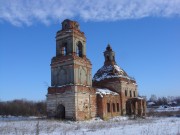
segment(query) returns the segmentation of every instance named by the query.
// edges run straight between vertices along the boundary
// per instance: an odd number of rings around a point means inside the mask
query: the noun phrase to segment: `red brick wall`
[[[97,114],[100,118],[104,119],[108,119],[115,116],[120,116],[121,112],[120,108],[120,104],[119,95],[110,95],[112,94],[107,95],[103,95],[103,97],[98,94],[97,97]],[[108,112],[107,107],[107,103],[111,104],[110,105],[110,112]],[[113,111],[113,102],[115,105],[115,111]],[[119,105],[119,111],[117,111],[117,102]]]

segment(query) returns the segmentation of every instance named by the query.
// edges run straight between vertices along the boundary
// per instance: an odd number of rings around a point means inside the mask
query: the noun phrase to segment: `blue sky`
[[[47,87],[50,86],[50,65],[51,59],[55,54],[55,35],[57,31],[61,29],[61,22],[67,18],[79,21],[81,30],[85,33],[87,40],[87,56],[91,61],[93,65],[92,74],[94,75],[97,70],[103,65],[104,61],[103,52],[109,42],[116,53],[116,63],[122,68],[131,76],[135,77],[139,87],[139,93],[148,97],[152,94],[159,96],[180,96],[180,46],[180,1],[176,0],[166,1],[168,0],[153,1],[144,0],[143,2],[139,0],[134,1],[116,0],[112,1],[106,0],[104,2],[98,1],[78,1],[74,0],[64,1],[60,1],[54,0],[45,2],[41,0],[37,1],[19,0],[6,1],[0,0],[0,100],[26,99],[33,100],[44,100],[47,92]]]

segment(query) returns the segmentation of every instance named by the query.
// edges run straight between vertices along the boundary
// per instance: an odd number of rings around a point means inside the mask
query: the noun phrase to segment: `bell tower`
[[[90,61],[86,58],[86,39],[83,32],[80,31],[79,25],[77,22],[66,19],[62,23],[62,30],[58,31],[56,35],[56,56],[52,58],[51,67],[51,85],[54,86],[59,86],[71,84],[81,84],[90,86],[92,85],[91,78],[91,65]]]
[[[95,110],[95,104],[93,105],[91,102],[91,98],[95,96],[95,91],[92,87],[92,77],[91,73],[92,67],[90,60],[86,56],[86,38],[84,34],[80,29],[78,22],[66,19],[62,23],[62,29],[56,32],[56,55],[52,58],[51,63],[51,85],[48,89],[47,100],[47,111],[49,117],[57,117],[63,119],[67,119],[82,120],[87,119],[94,116]],[[94,106],[94,113],[92,111]]]
[[[80,31],[80,27],[78,23],[79,22],[72,21],[67,19],[62,22],[62,30],[58,31],[56,35],[56,56],[63,56],[77,54],[77,56],[82,57],[80,58],[86,57],[86,39],[83,32]]]

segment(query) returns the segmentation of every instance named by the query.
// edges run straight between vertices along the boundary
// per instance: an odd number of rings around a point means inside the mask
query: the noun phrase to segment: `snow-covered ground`
[[[97,118],[89,121],[80,122],[66,121],[47,120],[47,119],[42,120],[35,118],[30,117],[30,120],[26,119],[25,121],[23,117],[19,117],[18,119],[1,118],[0,121],[0,135],[25,135],[23,134],[30,135],[36,134],[45,135],[98,135],[150,135],[180,135],[180,118],[178,117],[166,117],[162,118],[152,117],[144,119],[140,119],[132,120],[126,117],[118,117],[111,119],[107,121],[101,121],[103,120]]]
[[[173,106],[162,105],[164,106],[160,106],[156,108],[147,108],[147,112],[151,111],[158,112],[173,112],[180,111],[180,106],[176,106],[172,107]]]
[[[167,111],[180,111],[180,106],[173,107],[169,106],[161,106],[155,110],[158,112]]]

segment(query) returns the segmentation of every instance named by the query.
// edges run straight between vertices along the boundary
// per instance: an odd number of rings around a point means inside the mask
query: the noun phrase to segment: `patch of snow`
[[[133,83],[133,84],[137,86],[137,83]],[[134,80],[136,79],[132,78],[130,79]]]
[[[108,121],[113,121],[111,122],[118,121],[124,121],[129,119],[129,117],[125,116],[119,116],[112,118]]]
[[[10,116],[0,116],[0,121],[18,121],[29,120],[33,120],[41,118],[42,117],[32,116],[27,117],[21,116],[14,116],[8,115]]]
[[[104,65],[103,67],[98,70],[93,79],[95,81],[100,81],[105,79],[114,78],[121,78],[119,77],[133,80],[135,80],[135,79],[127,75],[126,74],[118,65],[110,65],[106,66]]]
[[[172,104],[177,105],[177,102],[175,101],[171,102],[169,102],[168,105],[174,105]]]
[[[107,73],[102,74],[100,77],[98,77],[93,78],[93,80],[98,81],[104,80],[105,79],[114,78],[118,78],[123,77],[121,78],[131,79],[129,77],[122,75],[107,75]]]
[[[123,71],[118,65],[114,65],[115,69],[119,72],[123,72]]]
[[[164,106],[160,106],[160,107],[154,110],[154,111],[161,112],[167,112],[176,111],[180,111],[180,106],[173,107],[165,105]]]
[[[119,95],[119,94],[108,89],[98,89],[100,88],[96,89],[96,94],[102,95],[100,96],[103,97],[103,95],[109,95],[107,94],[115,95]]]
[[[157,108],[147,108],[147,112],[151,111],[152,110],[155,112],[173,112],[180,111],[180,106],[173,106],[175,107],[165,105],[164,106],[160,106]]]
[[[136,98],[143,100],[145,98],[139,97]]]
[[[147,105],[154,105],[156,103],[152,102],[148,102]]]

